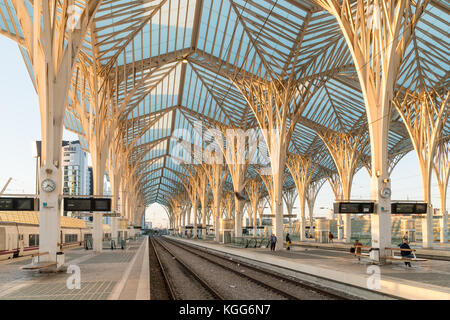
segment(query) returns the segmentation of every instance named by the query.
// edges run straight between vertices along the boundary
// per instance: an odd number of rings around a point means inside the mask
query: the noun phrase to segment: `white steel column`
[[[112,217],[111,220],[111,239],[117,239],[118,237],[117,231],[118,229],[118,217]]]
[[[331,13],[336,19],[350,51],[358,76],[365,103],[369,128],[371,149],[371,199],[377,202],[376,213],[372,215],[372,248],[379,248],[380,262],[385,255],[385,248],[391,246],[391,237],[390,182],[388,168],[388,134],[390,118],[391,104],[394,94],[394,88],[398,75],[400,66],[407,47],[411,40],[411,36],[416,24],[424,10],[427,2],[419,1],[359,1],[352,6],[346,1],[341,3],[333,0],[314,0],[322,7]],[[366,14],[369,10],[371,5],[370,23]]]
[[[314,237],[314,228],[313,230],[314,222],[313,214],[314,210],[314,206],[318,193],[320,189],[323,185],[325,181],[325,179],[323,178],[312,182],[311,181],[307,188],[306,192],[306,196],[308,207],[310,223],[310,232]]]
[[[368,143],[368,136],[366,132],[367,128],[363,127],[356,132],[351,133],[345,132],[336,132],[325,129],[318,129],[317,131],[330,153],[337,169],[342,193],[342,201],[349,201],[351,196],[351,190],[353,178],[360,158],[363,151]],[[343,214],[344,230],[343,234],[344,242],[350,243],[351,239],[351,215],[347,214]],[[339,238],[341,238],[340,229],[339,230]]]
[[[257,237],[257,226],[258,204],[261,198],[262,186],[262,181],[261,181],[257,179],[249,179],[247,183],[245,188],[250,199],[251,208],[252,212],[253,220],[253,237]]]
[[[241,200],[235,195],[235,223],[234,225],[235,237],[242,237],[242,223],[243,215],[242,213],[244,205],[244,202]]]
[[[288,233],[289,231],[290,236],[292,236],[292,225],[291,216],[293,213],[293,209],[295,202],[295,200],[298,194],[296,188],[292,188],[288,190],[286,190],[283,194],[283,198],[284,198],[288,214],[289,215],[288,220],[289,228]]]
[[[67,96],[74,66],[86,32],[101,1],[91,1],[84,9],[76,28],[66,30],[67,15],[67,6],[59,7],[50,7],[51,1],[32,1],[33,18],[30,14],[23,0],[16,0],[12,2],[24,35],[23,49],[27,52],[34,77],[34,83],[39,99],[41,116],[42,153],[40,176],[41,182],[46,179],[52,179],[56,186],[52,192],[42,191],[40,195],[40,224],[39,231],[40,237],[39,252],[50,252],[49,256],[43,256],[41,261],[50,260],[55,261],[59,237],[61,205],[61,200],[59,196],[61,192],[61,148],[64,114],[67,101]]]
[[[440,200],[440,207],[442,219],[441,217],[440,221],[440,243],[448,243],[448,213],[446,209],[447,191],[449,181],[450,173],[450,141],[438,143],[435,154],[435,158],[433,162],[433,169],[437,182],[439,190]]]
[[[300,197],[299,195],[300,213],[300,241],[305,241],[306,237],[305,235],[306,227],[306,205],[305,207],[306,201],[306,196],[304,192],[303,191]]]
[[[191,210],[193,218],[193,235],[195,239],[197,236],[197,201],[195,200],[192,206]]]
[[[306,215],[306,209],[305,204],[306,204],[308,188],[311,182],[312,176],[311,172],[315,171],[316,165],[312,160],[313,159],[298,155],[290,155],[287,162],[287,166],[294,180],[297,189],[299,201],[300,213],[300,241],[304,241],[306,239],[305,235]]]
[[[430,89],[419,92],[407,92],[404,96],[395,98],[393,104],[401,117],[409,134],[417,156],[422,178],[423,196],[424,201],[428,203],[428,208],[427,213],[422,222],[422,230],[423,248],[432,247],[433,241],[433,224],[431,200],[431,180],[433,167],[434,167],[438,183],[442,185],[445,178],[445,159],[438,155],[443,149],[438,147],[438,142],[442,139],[443,128],[450,112],[448,103],[449,93],[442,95],[437,91]]]
[[[279,163],[278,168],[272,167],[272,172],[274,185],[273,186],[273,202],[272,207],[274,210],[275,218],[273,219],[273,223],[274,233],[277,239],[275,250],[283,250],[283,237],[284,239],[283,230],[283,208],[282,189],[284,180],[283,177],[284,169],[285,165],[283,160],[283,164]],[[274,163],[272,160],[272,165],[273,167]]]
[[[91,155],[92,159],[94,190],[94,195],[99,196],[103,196],[104,182],[104,177],[106,166],[106,157],[107,153],[97,149]],[[94,252],[102,252],[103,243],[102,245],[103,238],[103,212],[93,212],[93,248]]]

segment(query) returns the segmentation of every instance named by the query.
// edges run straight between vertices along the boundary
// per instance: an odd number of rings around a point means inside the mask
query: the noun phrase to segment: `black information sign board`
[[[0,211],[38,211],[39,206],[38,205],[38,199],[32,198],[20,198],[16,197],[10,198],[4,197],[0,197]]]
[[[337,214],[369,214],[374,213],[375,203],[373,202],[336,202],[338,203],[334,203],[334,213]]]
[[[93,199],[93,207],[95,207],[91,210],[96,211],[111,211],[111,199]]]
[[[426,203],[417,203],[397,202],[393,202],[391,205],[391,213],[394,214],[402,214],[406,215],[413,214],[426,214],[427,212],[427,208],[428,204]]]
[[[64,211],[100,211],[107,212],[111,211],[111,199],[107,198],[64,198]]]

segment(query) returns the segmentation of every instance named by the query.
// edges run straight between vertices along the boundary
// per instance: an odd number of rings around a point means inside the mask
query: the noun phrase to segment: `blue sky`
[[[30,79],[21,55],[16,45],[10,40],[0,36],[0,169],[0,190],[10,176],[13,179],[5,193],[35,193],[35,162],[32,156],[32,141],[41,139],[39,106],[37,96]],[[421,177],[415,153],[410,151],[399,163],[391,175],[392,187],[392,199],[401,200],[422,200]],[[369,199],[369,176],[363,168],[355,176],[352,191],[352,199]],[[322,188],[318,196],[315,207],[315,215],[327,215],[327,210],[319,207],[332,207],[334,197],[328,182]],[[153,205],[147,209],[147,220],[152,220],[155,226],[168,224],[165,211],[158,205]],[[436,182],[433,176],[432,183],[432,202],[435,207],[439,207],[439,195]],[[77,139],[77,136],[65,130],[63,139],[72,140]],[[297,204],[294,213],[299,211]]]

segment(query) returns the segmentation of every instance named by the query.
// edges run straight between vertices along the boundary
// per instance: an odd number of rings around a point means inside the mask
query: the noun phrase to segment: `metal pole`
[[[10,177],[6,183],[3,188],[0,192],[0,195],[2,195],[8,186],[12,179],[12,177]]]

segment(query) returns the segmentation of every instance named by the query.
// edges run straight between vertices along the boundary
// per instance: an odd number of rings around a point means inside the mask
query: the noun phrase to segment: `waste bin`
[[[379,248],[372,248],[370,251],[370,259],[373,261],[379,261],[379,259],[380,253]]]
[[[60,267],[64,265],[65,261],[65,257],[64,252],[57,252],[56,254],[56,258],[57,268],[59,269]]]

